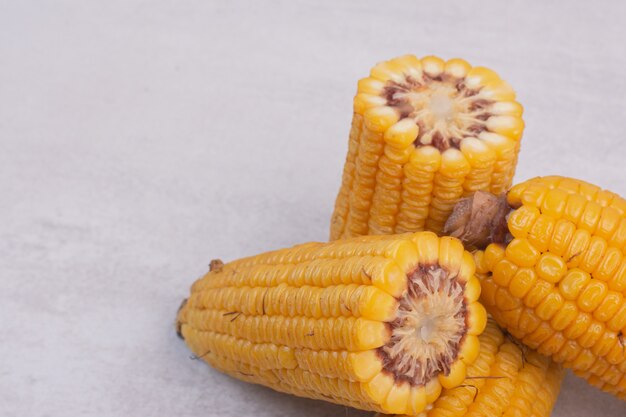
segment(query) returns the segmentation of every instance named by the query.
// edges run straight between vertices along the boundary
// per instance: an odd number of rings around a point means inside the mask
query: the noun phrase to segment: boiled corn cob
[[[193,284],[190,296],[180,309],[177,320],[179,334],[195,354],[216,368],[238,379],[264,385],[279,391],[374,411],[397,413],[419,413],[439,396],[441,389],[457,386],[465,378],[467,366],[472,364],[478,353],[478,336],[486,325],[486,312],[478,302],[480,287],[474,272],[474,260],[458,240],[426,232],[393,236],[372,236],[328,243],[310,243],[242,259],[225,264],[215,262],[211,271]]]
[[[462,197],[479,190],[501,193],[509,188],[515,169],[523,127],[522,106],[516,101],[513,89],[494,72],[484,67],[471,67],[466,61],[459,59],[443,60],[432,55],[421,59],[408,55],[375,65],[369,77],[359,81],[342,182],[336,201],[331,224],[330,240],[369,234],[387,234],[427,230],[440,233],[455,203]]]
[[[436,402],[425,409],[418,417],[475,417],[494,416],[509,417],[548,417],[556,400],[564,374],[563,368],[548,359],[522,346],[508,335],[500,330],[490,318],[484,333],[480,337],[480,352],[476,361],[468,368],[466,380],[456,388],[444,389]],[[392,417],[380,414],[376,417]]]
[[[482,301],[497,321],[523,343],[571,369],[594,385],[626,400],[626,300],[626,200],[613,193],[579,180],[554,176],[533,179],[512,187],[506,199],[510,210],[494,210],[501,213],[506,233],[499,232],[484,241],[499,241],[476,253],[477,271],[482,278]],[[479,214],[468,223],[478,227],[469,227],[467,220],[474,215],[460,204],[462,215],[456,210],[451,218],[449,232],[467,241],[467,235],[480,235],[481,239],[487,236],[483,233],[474,233],[484,225]],[[501,204],[495,196],[487,196],[482,208],[496,206]],[[491,219],[487,223],[499,223]]]

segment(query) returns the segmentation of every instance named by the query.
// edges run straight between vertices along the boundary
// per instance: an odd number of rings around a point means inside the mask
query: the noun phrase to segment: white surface
[[[0,416],[364,416],[369,414],[277,393],[231,379],[194,360],[172,329],[174,314],[190,283],[206,270],[210,258],[230,259],[309,240],[325,240],[342,167],[356,82],[377,61],[406,53],[458,56],[495,69],[517,89],[527,124],[517,180],[551,172],[580,177],[625,195],[626,51],[624,47],[626,2],[489,2],[286,1],[263,5],[257,2],[157,1],[0,1],[0,359]],[[568,377],[554,416],[625,416],[626,404]]]

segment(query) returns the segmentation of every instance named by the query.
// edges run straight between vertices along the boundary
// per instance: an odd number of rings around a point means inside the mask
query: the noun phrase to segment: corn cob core
[[[466,379],[458,387],[443,390],[436,402],[417,415],[419,417],[476,417],[491,416],[514,417],[548,417],[555,403],[564,374],[562,367],[537,353],[526,348],[505,332],[501,331],[490,318],[484,333],[480,337],[480,351],[477,359],[468,369]],[[376,417],[393,417],[379,413]]]
[[[515,168],[523,126],[521,105],[515,101],[515,94],[511,87],[494,72],[484,67],[472,67],[461,59],[442,60],[433,56],[420,59],[408,55],[375,65],[369,77],[359,81],[357,94],[354,101],[354,113],[343,177],[331,224],[331,240],[369,234],[387,234],[427,230],[440,233],[454,205],[460,198],[479,190],[500,194],[509,188]]]
[[[621,398],[626,399],[626,273],[626,200],[615,194],[579,180],[554,176],[533,179],[512,187],[506,198],[510,210],[500,212],[506,222],[506,233],[499,233],[501,243],[489,244],[485,250],[476,253],[478,275],[481,279],[483,292],[481,299],[496,320],[522,342],[570,368],[596,386]],[[449,221],[447,231],[463,240],[471,240],[480,233],[473,232],[500,220],[478,220],[481,216],[475,213],[467,215],[461,208]],[[491,237],[479,242],[478,247],[490,241]],[[500,200],[492,195],[491,202]]]
[[[460,344],[466,333],[467,305],[463,293],[463,284],[449,274],[445,269],[438,265],[426,267],[420,265],[415,271],[408,275],[409,282],[407,294],[401,299],[396,317],[390,324],[392,335],[389,343],[378,350],[383,359],[384,369],[391,373],[396,379],[405,380],[412,385],[424,385],[439,373],[449,374],[451,364],[456,360]]]
[[[311,243],[226,263],[214,262],[214,269],[193,284],[191,294],[178,313],[176,329],[194,353],[218,369],[242,380],[262,384],[280,391],[374,411],[402,413],[418,413],[437,398],[442,388],[456,386],[462,381],[478,350],[478,337],[486,324],[486,313],[478,301],[480,286],[474,274],[474,260],[458,240],[424,232],[395,236],[374,236],[327,243]]]
[[[410,119],[418,126],[417,135],[413,143],[414,147],[432,146],[442,152],[451,147],[460,149],[462,141],[467,138],[474,137],[487,130],[486,121],[493,115],[488,111],[494,103],[492,99],[484,98],[479,94],[480,90],[469,88],[465,83],[463,78],[458,78],[451,73],[442,72],[433,76],[423,72],[421,80],[406,72],[400,80],[389,79],[385,83],[382,94],[386,101],[386,105],[397,110],[400,119]]]

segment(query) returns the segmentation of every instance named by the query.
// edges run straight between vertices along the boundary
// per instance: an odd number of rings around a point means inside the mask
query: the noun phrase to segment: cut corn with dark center
[[[387,105],[398,110],[401,119],[411,119],[419,128],[414,144],[417,147],[432,145],[440,151],[444,151],[451,147],[459,149],[463,138],[478,137],[481,132],[488,131],[487,121],[492,115],[489,110],[496,102],[483,96],[479,87],[471,90],[465,83],[464,78],[458,78],[452,73],[441,73],[432,77],[425,72],[421,72],[421,79],[415,70],[413,73],[405,73],[398,82],[392,78],[386,82],[382,92]]]
[[[476,253],[478,274],[482,281],[482,301],[497,321],[522,342],[570,368],[596,386],[626,400],[626,347],[623,336],[626,332],[626,200],[613,193],[582,181],[554,176],[533,179],[512,187],[507,196],[510,212],[506,217],[508,237],[503,243],[488,245],[485,251]],[[466,230],[459,221],[456,235],[464,239]]]
[[[486,312],[477,301],[480,291],[472,257],[458,240],[424,232],[414,234],[365,237],[329,243],[311,243],[222,264],[194,283],[191,295],[178,314],[177,327],[194,354],[220,370],[242,380],[262,384],[280,391],[368,410],[395,413],[419,412],[435,400],[443,387],[452,388],[461,382],[478,349],[478,336],[486,324]]]
[[[460,344],[466,332],[467,307],[463,292],[465,285],[439,266],[425,267],[420,265],[414,272],[408,275],[409,281],[407,294],[401,298],[396,319],[391,322],[392,335],[389,343],[379,349],[379,353],[383,356],[384,369],[392,373],[396,379],[407,381],[410,385],[424,385],[439,373],[449,374],[452,363],[456,360]]]
[[[440,233],[457,200],[480,190],[501,194],[509,188],[515,169],[523,127],[522,106],[516,101],[513,89],[494,72],[484,67],[473,67],[461,59],[443,60],[432,55],[421,59],[408,55],[381,63],[372,68],[370,76],[359,81],[341,187],[336,200],[331,226],[331,240],[370,234],[388,234],[428,230]]]

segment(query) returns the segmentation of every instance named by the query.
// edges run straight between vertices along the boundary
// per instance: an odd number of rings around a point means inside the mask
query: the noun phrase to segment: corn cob
[[[484,67],[472,67],[462,59],[443,60],[432,55],[421,59],[408,55],[375,65],[369,77],[359,81],[342,182],[336,201],[331,223],[331,240],[369,234],[387,234],[429,230],[439,234],[455,203],[462,197],[479,190],[500,194],[509,188],[516,166],[520,140],[523,131],[522,106],[516,101],[513,89],[495,73]]]
[[[497,241],[476,254],[477,270],[482,286],[481,300],[500,325],[525,344],[569,368],[596,386],[626,400],[626,300],[626,200],[613,193],[579,180],[554,176],[533,179],[513,187],[508,193],[505,204],[510,206],[508,210],[494,209],[490,211],[500,213],[484,222],[484,216],[471,214],[502,205],[495,196],[485,196],[461,203],[451,217],[446,231],[479,248],[489,241]],[[477,231],[485,226],[495,234],[491,236]],[[504,217],[504,234],[498,225]]]
[[[479,350],[478,337],[486,325],[486,312],[478,302],[480,287],[474,272],[474,260],[458,240],[426,232],[393,236],[372,236],[328,243],[310,243],[242,259],[225,264],[214,262],[212,270],[193,284],[190,297],[183,303],[177,318],[178,332],[194,353],[216,368],[238,379],[264,385],[283,392],[323,400],[367,410],[396,413],[418,413],[437,398],[442,388],[452,388],[464,380],[467,366],[473,362]]]
[[[481,417],[485,416],[518,417],[548,417],[556,400],[564,373],[562,367],[547,358],[527,349],[498,328],[490,318],[484,333],[480,337],[480,352],[476,361],[468,368],[466,380],[456,388],[443,390],[436,402],[425,409],[418,417]],[[380,414],[376,417],[393,417]]]

